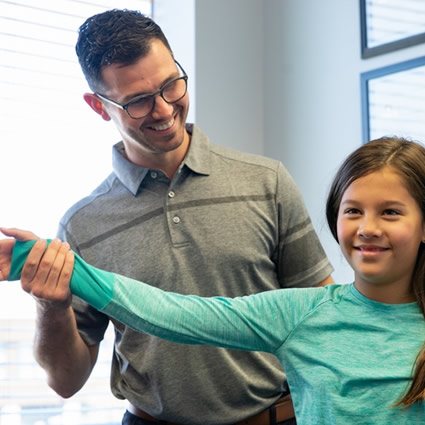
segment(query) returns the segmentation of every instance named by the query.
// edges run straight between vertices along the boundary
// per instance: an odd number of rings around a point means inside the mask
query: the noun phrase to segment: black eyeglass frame
[[[174,61],[179,68],[183,75],[170,81],[166,83],[156,92],[136,97],[131,100],[125,104],[121,104],[113,100],[102,94],[95,92],[94,94],[101,99],[125,111],[130,118],[135,119],[140,119],[145,117],[151,113],[154,108],[156,95],[157,97],[158,93],[164,101],[169,104],[175,103],[182,99],[187,93],[187,86],[188,76],[182,66],[175,59]],[[185,92],[181,97],[171,102],[166,100],[163,95],[163,91],[171,84],[179,80],[184,80],[186,84]],[[148,113],[142,116],[138,117],[134,117],[129,113],[128,109],[130,105],[139,101],[145,98],[152,98],[152,104],[151,108]]]

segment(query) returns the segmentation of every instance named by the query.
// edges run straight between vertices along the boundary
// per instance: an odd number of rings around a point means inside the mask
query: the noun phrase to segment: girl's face
[[[364,296],[377,301],[387,303],[403,303],[415,301],[411,291],[411,280],[420,243],[425,239],[425,229],[423,217],[418,204],[410,194],[402,178],[389,166],[355,180],[346,190],[342,198],[338,213],[337,226],[338,241],[345,257],[355,272],[355,286]]]

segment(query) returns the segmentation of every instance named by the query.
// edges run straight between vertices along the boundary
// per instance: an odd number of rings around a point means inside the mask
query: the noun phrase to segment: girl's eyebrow
[[[354,200],[348,199],[347,199],[343,201],[342,200],[340,204],[342,205],[348,203],[354,203],[359,202]]]
[[[403,202],[398,200],[389,200],[382,203],[383,206],[394,206],[392,205],[399,206],[403,206],[407,205]]]
[[[383,207],[390,206],[403,206],[407,205],[403,202],[398,200],[387,200],[380,203],[379,202],[379,206]],[[339,204],[341,205],[350,204],[357,205],[362,203],[361,201],[357,200],[350,199],[346,199]]]

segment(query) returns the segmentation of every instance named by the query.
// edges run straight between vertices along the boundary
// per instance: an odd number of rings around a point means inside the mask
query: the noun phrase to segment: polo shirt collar
[[[198,174],[209,175],[210,171],[210,143],[208,138],[198,127],[193,124],[187,124],[187,130],[192,135],[189,150],[181,166],[186,166],[194,172]],[[112,164],[114,172],[123,185],[135,196],[138,192],[140,186],[150,169],[141,167],[134,164],[129,161],[123,156],[124,150],[124,146],[121,141],[113,146],[112,157]]]
[[[187,124],[186,128],[191,136],[191,141],[189,149],[187,154],[182,164],[190,168],[194,172],[198,174],[209,175],[210,173],[210,142],[208,138],[196,125],[192,124]]]

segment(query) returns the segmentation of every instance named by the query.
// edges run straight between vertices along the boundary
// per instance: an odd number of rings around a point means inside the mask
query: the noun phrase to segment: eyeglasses
[[[154,108],[156,95],[160,95],[164,101],[170,104],[177,102],[184,97],[187,91],[187,83],[188,77],[186,73],[179,63],[176,60],[175,62],[181,71],[183,75],[166,83],[157,91],[153,93],[137,97],[125,104],[121,104],[99,93],[95,93],[99,98],[122,109],[133,119],[140,119],[150,114]]]

